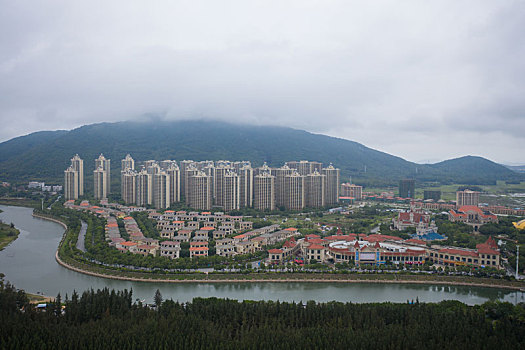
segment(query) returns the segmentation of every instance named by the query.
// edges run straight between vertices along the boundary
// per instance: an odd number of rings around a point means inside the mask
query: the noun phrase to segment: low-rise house
[[[223,238],[225,239],[216,240],[216,247],[223,245],[232,245],[234,244],[234,240],[231,238]]]
[[[208,256],[209,248],[207,247],[190,247],[189,252],[190,250],[190,258]]]
[[[253,243],[248,240],[249,241],[242,241],[235,243],[235,249],[238,254],[249,254],[255,252],[254,245]]]
[[[127,241],[123,241],[116,244],[117,249],[124,249],[127,251],[133,251],[137,244],[136,242]]]
[[[134,253],[139,254],[144,256],[151,255],[156,256],[159,248],[159,246],[155,245],[142,244],[138,244]]]
[[[229,244],[225,244],[227,245],[217,245],[216,248],[216,254],[219,256],[229,257],[233,256],[237,254],[234,246]]]
[[[246,221],[243,221],[239,222],[239,228],[241,231],[250,230],[253,228],[253,222]]]
[[[160,256],[168,257],[169,258],[174,259],[179,258],[180,254],[180,244],[179,242],[171,241],[165,241],[160,243]]]

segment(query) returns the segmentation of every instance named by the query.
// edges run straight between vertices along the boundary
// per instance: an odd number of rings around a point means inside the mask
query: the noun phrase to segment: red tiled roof
[[[445,254],[458,255],[469,256],[478,257],[478,254],[475,252],[462,250],[458,249],[448,248],[443,248],[445,249],[441,249],[437,252]]]
[[[422,240],[416,239],[408,239],[403,242],[410,243],[421,245],[426,245],[426,242]]]
[[[271,254],[279,254],[283,253],[282,249],[271,249],[267,251]]]
[[[205,226],[207,227],[202,227],[201,230],[208,231],[214,230],[216,228],[209,226]]]
[[[314,244],[321,244],[325,242],[323,239],[317,238],[313,238],[315,239],[309,239],[308,242]]]
[[[283,230],[287,231],[297,231],[297,229],[295,228],[287,228]]]
[[[324,249],[324,247],[320,245],[316,244],[312,244],[307,248],[310,249],[316,249],[320,250]]]
[[[190,246],[189,251],[207,251],[210,249],[207,247],[191,247]]]

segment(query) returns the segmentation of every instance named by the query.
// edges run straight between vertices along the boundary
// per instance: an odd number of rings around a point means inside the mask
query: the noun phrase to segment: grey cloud
[[[289,126],[351,139],[413,160],[457,156],[462,152],[477,153],[501,161],[525,161],[521,152],[513,151],[524,139],[524,60],[525,5],[511,1],[450,1],[424,2],[284,1],[231,1],[180,1],[141,5],[122,1],[81,3],[62,1],[37,1],[26,4],[7,2],[0,3],[0,106],[0,141],[35,130],[69,128],[93,122],[133,119],[149,113],[157,113],[168,119],[205,118]],[[479,138],[492,147],[479,145]]]

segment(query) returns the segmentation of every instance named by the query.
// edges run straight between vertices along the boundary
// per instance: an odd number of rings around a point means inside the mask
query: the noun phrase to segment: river
[[[260,300],[303,301],[314,300],[320,302],[334,301],[349,302],[382,302],[386,301],[401,302],[418,299],[424,302],[437,302],[450,299],[458,300],[470,305],[483,303],[488,300],[502,300],[514,303],[525,301],[523,292],[519,292],[489,288],[457,286],[396,284],[371,284],[363,283],[357,284],[296,282],[292,283],[218,283],[214,284],[200,283],[157,283],[122,281],[90,276],[68,270],[57,263],[54,258],[55,252],[64,230],[61,225],[32,216],[32,209],[26,208],[0,205],[0,220],[14,224],[20,231],[20,236],[0,253],[0,272],[6,274],[5,278],[17,287],[31,293],[40,293],[50,296],[71,294],[75,290],[80,292],[91,288],[96,289],[107,287],[111,289],[133,289],[134,297],[151,302],[157,288],[165,298],[183,302],[191,300],[195,297],[215,297],[242,300]]]

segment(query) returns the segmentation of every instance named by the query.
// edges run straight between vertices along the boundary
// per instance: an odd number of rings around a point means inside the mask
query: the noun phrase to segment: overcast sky
[[[69,129],[95,122],[137,119],[146,114],[157,114],[167,119],[207,118],[264,125],[282,125],[349,139],[412,161],[436,161],[469,154],[483,156],[498,162],[525,164],[525,1],[486,0],[386,1],[307,1],[200,0],[180,1],[22,1],[0,0],[0,141],[40,130]]]

